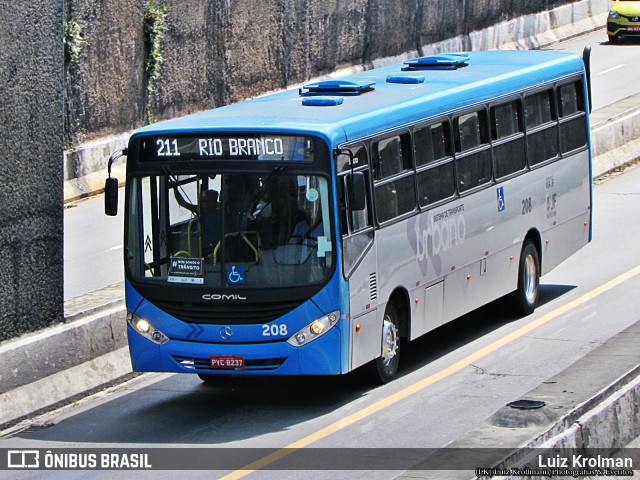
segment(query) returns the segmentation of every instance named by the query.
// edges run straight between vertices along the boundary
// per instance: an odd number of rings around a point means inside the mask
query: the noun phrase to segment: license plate
[[[640,26],[631,26],[626,29],[629,31],[637,32],[640,31]]]
[[[245,361],[243,356],[210,356],[210,365],[212,368],[227,369],[241,369],[245,367]]]

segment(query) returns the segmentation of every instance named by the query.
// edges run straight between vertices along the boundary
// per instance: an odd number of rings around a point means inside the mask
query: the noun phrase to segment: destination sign
[[[177,136],[147,137],[140,139],[140,161],[222,160],[244,160],[308,162],[313,162],[314,142],[312,138],[300,136],[268,135],[239,135],[219,136],[204,135],[200,136]]]

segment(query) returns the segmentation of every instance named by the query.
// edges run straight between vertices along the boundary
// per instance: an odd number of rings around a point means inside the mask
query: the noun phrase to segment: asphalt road
[[[473,312],[421,338],[404,349],[399,378],[383,387],[373,387],[359,371],[342,377],[258,378],[239,378],[215,388],[201,383],[196,376],[148,373],[116,388],[35,420],[37,427],[0,439],[0,448],[14,448],[125,447],[137,452],[144,448],[176,447],[192,453],[195,448],[230,448],[229,454],[256,448],[351,448],[354,456],[367,454],[361,447],[382,449],[373,452],[392,455],[404,448],[431,448],[444,446],[480,424],[494,412],[556,374],[640,318],[640,250],[636,244],[640,235],[640,167],[598,182],[594,190],[594,241],[542,279],[541,305],[532,316],[521,319],[506,318],[490,306]],[[190,471],[180,473],[181,478],[230,478],[390,479],[399,474],[397,470],[368,470],[366,457],[356,471]],[[114,472],[86,471],[47,471],[46,479],[113,478]],[[175,478],[176,472],[128,472],[119,472],[117,478]],[[10,478],[41,478],[42,472],[18,472]],[[225,459],[226,451],[210,450],[205,453]],[[327,456],[327,466],[333,466],[327,450],[318,450]],[[264,458],[263,451],[255,451],[255,459]]]

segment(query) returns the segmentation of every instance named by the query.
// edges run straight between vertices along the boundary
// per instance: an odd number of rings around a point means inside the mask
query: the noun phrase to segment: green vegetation
[[[157,83],[161,76],[161,68],[164,62],[163,51],[163,41],[165,33],[168,27],[167,20],[167,9],[165,4],[152,0],[148,0],[144,12],[144,31],[146,50],[145,71],[147,75],[147,87],[148,93],[147,110],[149,123],[153,123],[153,112],[152,103],[154,99]]]
[[[89,43],[83,35],[82,30],[75,17],[72,17],[66,24],[64,30],[64,45],[65,65],[69,65],[78,61],[83,46]]]

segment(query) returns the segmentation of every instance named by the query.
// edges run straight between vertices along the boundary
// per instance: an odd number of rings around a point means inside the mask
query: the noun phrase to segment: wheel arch
[[[533,228],[527,232],[524,238],[523,243],[523,249],[525,244],[528,240],[532,241],[537,251],[541,271],[543,271],[542,264],[543,266],[542,242],[541,234],[537,229]]]
[[[388,302],[394,305],[399,316],[400,330],[400,338],[409,338],[409,328],[411,317],[409,294],[407,290],[403,287],[397,287],[390,296]]]

